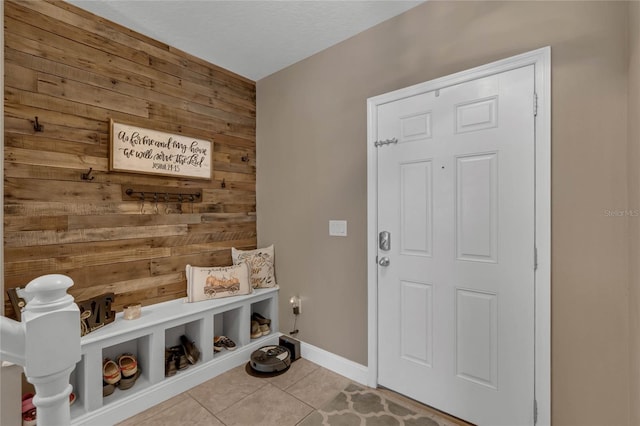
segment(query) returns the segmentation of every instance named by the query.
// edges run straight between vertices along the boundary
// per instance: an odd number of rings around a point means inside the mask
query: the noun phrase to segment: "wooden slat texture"
[[[46,16],[54,17],[60,21],[83,30],[90,34],[95,34],[117,43],[132,47],[137,50],[148,51],[160,58],[173,62],[189,69],[197,69],[201,74],[209,75],[217,81],[235,86],[239,89],[251,90],[253,82],[214,65],[210,64],[162,43],[110,22],[67,4],[60,4],[59,0],[46,0],[48,1],[29,2],[25,7],[29,8]]]
[[[255,82],[63,2],[52,0],[31,1],[9,0],[5,2],[5,47],[4,270],[5,288],[20,287],[42,274],[63,273],[75,281],[70,293],[79,301],[110,292],[116,293],[115,310],[128,303],[139,302],[147,305],[186,296],[185,265],[218,266],[231,264],[231,247],[256,248]],[[109,119],[170,133],[183,134],[213,141],[213,178],[209,181],[109,171]],[[131,186],[202,191],[202,202],[142,202],[123,197],[122,189]],[[44,128],[39,132],[33,128],[36,115]],[[80,178],[91,168],[91,181]],[[5,314],[12,314],[5,294]]]
[[[75,243],[82,242],[93,242],[109,240],[116,240],[131,239],[143,237],[185,235],[188,230],[187,225],[162,225],[158,226],[152,226],[138,227],[134,230],[129,227],[99,228],[93,228],[60,232],[51,230],[10,232],[5,233],[5,244],[10,247],[19,247],[39,245],[54,245]]]
[[[23,164],[58,167],[64,165],[69,168],[73,168],[83,170],[91,167],[96,170],[108,171],[108,158],[103,158],[90,156],[69,154],[63,154],[52,152],[43,153],[42,150],[33,149],[7,148],[5,151],[5,162],[19,164]],[[10,133],[5,129],[8,138],[17,134]]]

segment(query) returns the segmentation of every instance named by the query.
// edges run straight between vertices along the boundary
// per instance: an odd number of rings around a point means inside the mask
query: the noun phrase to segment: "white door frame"
[[[378,342],[378,317],[377,282],[378,268],[376,260],[377,252],[377,160],[376,149],[374,145],[377,126],[377,106],[413,95],[439,89],[529,65],[534,65],[534,74],[537,97],[537,114],[535,125],[535,240],[537,251],[537,268],[535,273],[535,392],[537,407],[537,425],[551,425],[551,314],[550,310],[551,258],[551,211],[550,207],[551,191],[551,47],[546,47],[468,70],[367,99],[368,126],[367,147],[368,220],[367,231],[368,316],[368,386],[377,388],[378,368],[377,346]]]

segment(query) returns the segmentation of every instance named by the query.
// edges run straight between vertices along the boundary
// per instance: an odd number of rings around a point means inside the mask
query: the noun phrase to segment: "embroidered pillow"
[[[194,302],[224,297],[252,293],[252,288],[249,278],[249,266],[245,263],[240,263],[236,265],[220,267],[196,267],[189,265],[186,266],[187,287],[187,302]]]
[[[252,250],[239,250],[232,247],[232,257],[234,265],[243,262],[247,262],[250,269],[250,274],[251,284],[253,288],[262,288],[273,287],[277,285],[275,278],[274,265],[274,247],[272,245],[268,247]]]

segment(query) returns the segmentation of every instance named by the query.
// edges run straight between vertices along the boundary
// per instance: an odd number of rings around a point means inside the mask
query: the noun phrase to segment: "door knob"
[[[385,267],[389,266],[390,262],[390,259],[387,257],[383,257],[379,259],[378,264],[381,266]]]

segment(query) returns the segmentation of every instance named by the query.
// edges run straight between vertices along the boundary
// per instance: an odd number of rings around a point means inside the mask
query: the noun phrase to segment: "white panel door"
[[[534,68],[529,66],[379,105],[377,109],[377,140],[382,141],[398,140],[377,147],[378,175],[378,231],[390,232],[390,250],[378,249],[378,383],[451,414],[480,425],[524,425],[533,423],[534,373]]]

